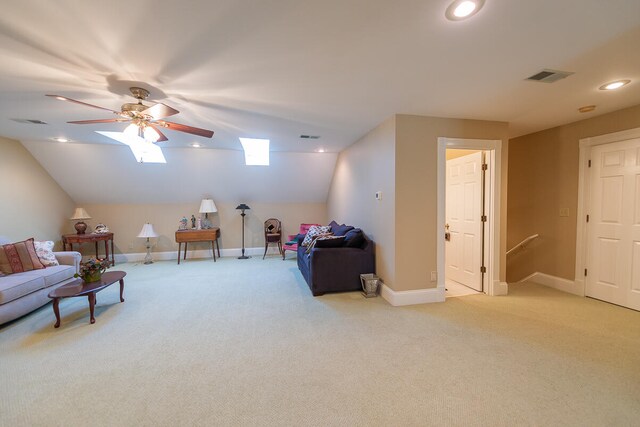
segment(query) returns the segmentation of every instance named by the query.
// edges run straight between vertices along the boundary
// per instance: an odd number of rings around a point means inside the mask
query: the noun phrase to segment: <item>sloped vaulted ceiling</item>
[[[32,141],[26,141],[22,143],[77,203],[105,203],[109,204],[146,203],[172,203],[191,202],[210,195],[217,202],[236,202],[240,200],[255,202],[325,202],[337,157],[337,153],[299,153],[279,152],[271,153],[271,166],[245,166],[243,152],[235,150],[176,148],[164,149],[167,164],[141,164],[136,162],[127,146],[114,145],[59,143]]]
[[[324,200],[335,154],[396,113],[509,122],[512,137],[640,104],[640,0],[486,0],[484,8],[469,21],[449,22],[443,15],[451,0],[326,0],[322,1],[170,0],[52,1],[24,0],[4,2],[0,16],[0,135],[22,141],[78,203],[92,200],[86,186],[110,179],[113,202],[162,196],[177,200],[207,179],[237,194],[254,187],[256,197],[266,194],[264,187],[278,187],[271,201],[283,197]],[[181,111],[173,121],[216,131],[211,141],[167,130],[169,141],[164,144],[169,162],[165,167],[135,164],[125,148],[116,149],[93,131],[122,131],[122,123],[99,126],[69,125],[65,121],[103,118],[105,112],[44,97],[51,92],[112,109],[132,100],[128,88],[135,84],[151,90],[150,101],[163,102]],[[241,166],[238,137],[270,138],[274,164],[267,169],[249,169]],[[552,84],[529,82],[525,78],[545,68],[575,72],[569,77]],[[620,78],[633,80],[624,90],[608,93],[597,90],[601,84]],[[186,151],[195,139],[210,148],[234,152]],[[53,145],[51,137],[64,136],[76,142],[68,146]],[[150,181],[160,183],[154,190],[136,192],[134,187]],[[589,104],[597,105],[596,113],[581,114],[576,109]],[[11,119],[38,119],[48,125],[23,124]],[[317,140],[300,140],[301,134],[322,136]],[[333,155],[312,154],[321,147]],[[93,166],[82,164],[92,158]]]

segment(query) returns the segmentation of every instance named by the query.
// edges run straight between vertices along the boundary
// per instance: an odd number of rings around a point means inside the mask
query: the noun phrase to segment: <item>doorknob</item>
[[[450,241],[451,237],[449,230],[449,225],[447,222],[445,225],[445,241]]]

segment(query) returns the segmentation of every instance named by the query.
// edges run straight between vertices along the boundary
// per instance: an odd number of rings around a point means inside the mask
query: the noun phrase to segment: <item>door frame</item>
[[[457,138],[438,137],[437,158],[437,285],[444,296],[445,284],[445,242],[444,238],[446,218],[445,214],[446,148],[480,150],[488,152],[486,160],[490,167],[486,176],[488,184],[485,196],[485,204],[487,219],[485,226],[485,264],[487,271],[485,277],[486,287],[483,283],[484,292],[489,296],[506,295],[508,291],[508,283],[500,281],[500,243],[501,239],[500,230],[501,175],[502,153],[502,140],[463,139]]]
[[[580,139],[579,142],[579,169],[577,217],[576,250],[575,272],[574,281],[576,285],[576,294],[582,296],[586,296],[586,283],[584,273],[586,267],[587,251],[587,236],[586,217],[590,194],[588,161],[590,160],[592,147],[631,139],[640,138],[640,128],[626,130],[602,135]]]

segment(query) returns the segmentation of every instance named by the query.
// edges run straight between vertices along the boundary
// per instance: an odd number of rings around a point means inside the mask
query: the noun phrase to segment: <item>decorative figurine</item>
[[[179,230],[186,230],[188,227],[188,221],[186,217],[183,217],[180,221],[179,226]]]
[[[196,227],[196,219],[194,215],[192,215],[191,220],[192,225],[192,229],[195,229]]]
[[[202,223],[201,218],[197,218],[196,225],[196,229],[201,230],[202,228]]]
[[[98,234],[102,234],[109,233],[109,228],[104,224],[100,223],[96,225],[94,229],[94,233]]]

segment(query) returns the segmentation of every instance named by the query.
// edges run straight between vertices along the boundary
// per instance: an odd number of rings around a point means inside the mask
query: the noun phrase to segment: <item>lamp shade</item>
[[[152,224],[146,222],[143,226],[141,231],[137,237],[142,238],[147,238],[158,237],[158,235],[154,230]]]
[[[199,211],[199,213],[212,213],[217,212],[217,208],[213,200],[211,199],[202,199]]]
[[[241,210],[250,210],[250,207],[247,205],[243,203],[239,205],[236,208],[236,209]]]
[[[78,220],[91,219],[91,217],[84,208],[76,208],[74,213],[72,217],[69,219],[74,220]]]

